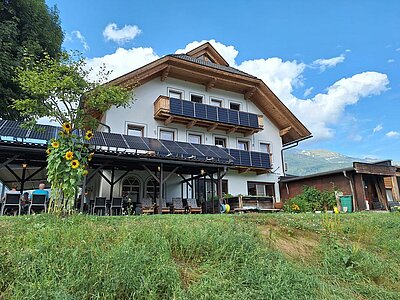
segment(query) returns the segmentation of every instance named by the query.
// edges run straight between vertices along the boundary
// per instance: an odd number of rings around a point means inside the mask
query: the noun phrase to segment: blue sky
[[[115,77],[166,54],[173,53],[179,49],[187,50],[197,45],[194,41],[212,40],[216,47],[232,65],[255,75],[264,80],[281,99],[310,129],[316,138],[301,144],[302,149],[325,149],[356,157],[390,158],[400,162],[400,123],[398,119],[400,112],[400,1],[371,1],[365,0],[339,1],[200,1],[134,1],[125,0],[105,1],[47,0],[49,6],[57,4],[66,38],[64,44],[65,49],[79,49],[87,57],[89,65],[96,69],[103,62],[112,70]]]

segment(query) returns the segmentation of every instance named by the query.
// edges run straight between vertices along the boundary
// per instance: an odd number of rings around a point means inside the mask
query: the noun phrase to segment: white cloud
[[[103,32],[103,34],[104,38],[108,41],[113,41],[119,43],[117,44],[122,44],[124,43],[132,40],[138,35],[142,32],[137,25],[125,25],[123,28],[119,29],[116,23],[109,23],[105,28]]]
[[[350,134],[348,137],[351,141],[358,142],[362,141],[363,138],[362,135],[358,134]]]
[[[400,135],[400,133],[396,131],[390,131],[386,133],[386,136],[390,138],[398,138]]]
[[[327,59],[323,59],[323,58],[315,60],[311,65],[311,67],[319,68],[321,72],[324,72],[326,69],[334,67],[338,64],[344,62],[345,58],[346,57],[342,54],[339,56]]]
[[[137,48],[126,49],[122,48],[118,48],[114,53],[106,55],[102,57],[98,57],[87,59],[87,67],[92,69],[89,78],[91,79],[95,79],[97,74],[100,70],[100,68],[104,65],[108,71],[112,71],[108,79],[110,80],[120,76],[133,70],[149,63],[159,58],[152,48],[148,47],[148,48],[139,47]]]
[[[303,96],[306,97],[308,97],[312,92],[314,88],[315,87],[309,87],[311,88],[307,88],[304,92]]]
[[[351,49],[346,49],[345,52],[349,53],[350,51],[351,53]]]
[[[383,125],[382,124],[378,124],[373,130],[373,133],[376,133],[382,130],[383,129]]]
[[[178,49],[175,53],[177,54],[186,53],[199,46],[207,42],[210,42],[213,47],[217,50],[228,63],[229,65],[234,66],[236,65],[235,60],[239,52],[232,45],[228,46],[225,45],[212,39],[213,40],[210,40],[194,41],[186,45],[187,46],[183,49]]]
[[[303,86],[303,73],[307,66],[305,63],[296,61],[285,61],[278,57],[247,60],[237,65],[235,60],[239,52],[232,46],[227,46],[212,39],[210,43],[220,52],[230,65],[256,76],[263,80],[271,89],[311,131],[315,139],[332,138],[335,134],[334,125],[338,123],[347,106],[355,104],[363,98],[374,95],[378,95],[386,90],[389,83],[387,75],[376,72],[363,72],[337,81],[323,92],[318,93],[311,98],[300,99],[293,95],[294,89]],[[124,74],[159,58],[153,49],[140,47],[130,49],[118,48],[114,53],[100,57],[88,59],[88,65],[97,71],[104,63],[108,69],[113,71],[110,79]],[[207,41],[196,41],[188,44],[184,49],[178,49],[177,53],[186,52]]]
[[[387,63],[393,63],[396,61],[393,59],[389,59],[388,58]]]
[[[82,45],[85,51],[88,51],[90,48],[84,36],[79,30],[74,30],[76,31],[72,31],[69,35],[67,32],[65,39],[67,41],[72,41],[75,39],[79,40],[79,41]]]

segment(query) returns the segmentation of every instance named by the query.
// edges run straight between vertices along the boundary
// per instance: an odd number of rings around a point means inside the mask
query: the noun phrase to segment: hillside
[[[398,213],[385,214],[361,213],[345,215],[283,214],[214,215],[164,215],[132,217],[91,217],[79,215],[66,218],[57,218],[47,215],[0,218],[0,299],[228,299],[297,299],[400,299],[400,226]]]
[[[290,149],[284,152],[285,157],[285,161],[287,165],[287,174],[296,175],[307,175],[327,171],[349,167],[351,167],[354,161],[358,161],[373,162],[373,160],[363,159],[346,156],[342,154],[325,150],[303,150],[293,148],[295,149]]]

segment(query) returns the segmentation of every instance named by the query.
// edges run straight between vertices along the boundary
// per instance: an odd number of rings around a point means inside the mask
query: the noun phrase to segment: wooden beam
[[[168,67],[164,69],[161,75],[161,81],[165,81],[168,76],[170,70],[170,66],[168,66]]]
[[[180,168],[179,166],[175,168],[169,173],[170,174],[163,179],[163,183],[166,183],[169,178],[173,175],[175,174],[175,172]]]
[[[164,122],[165,125],[167,125],[171,123],[173,121],[174,117],[175,116],[169,116]]]
[[[269,173],[269,170],[257,170],[256,173],[256,175],[260,175],[264,174]]]
[[[150,170],[149,169],[146,165],[142,165],[142,166],[155,180],[159,183],[160,183],[160,179],[155,175],[154,175],[152,171]]]
[[[279,133],[281,137],[287,134],[292,128],[292,126],[289,126],[283,129],[281,129]]]
[[[248,132],[244,133],[245,138],[246,137],[251,135],[255,133],[257,131],[253,130],[249,130]]]
[[[228,133],[226,134],[231,134],[235,132],[237,132],[235,131],[239,128],[236,126],[226,131]]]
[[[243,174],[248,172],[252,169],[250,168],[240,168],[239,170],[238,168],[238,173],[241,174]]]
[[[198,120],[193,120],[187,124],[186,127],[187,128],[189,129],[196,125],[197,121]]]
[[[11,158],[10,158],[4,162],[5,163],[0,164],[0,169],[1,169],[6,166],[17,158],[19,157],[19,155],[15,155]]]
[[[251,100],[251,99],[257,90],[257,87],[253,87],[244,94],[244,98],[247,100]]]
[[[205,89],[207,90],[205,91],[208,91],[215,86],[216,80],[216,78],[213,78],[213,79],[209,81],[206,85]]]
[[[216,129],[217,128],[219,124],[217,123],[214,124],[207,128],[207,131],[211,131]]]

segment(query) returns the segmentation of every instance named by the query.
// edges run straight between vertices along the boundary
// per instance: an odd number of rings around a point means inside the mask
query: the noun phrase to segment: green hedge
[[[310,212],[317,211],[332,210],[336,204],[335,191],[321,191],[313,187],[305,186],[302,193],[289,200],[285,206],[284,205],[284,210],[288,212]]]

